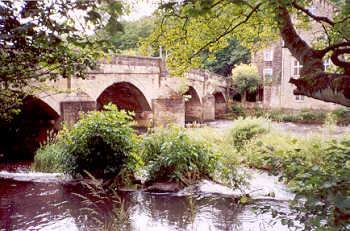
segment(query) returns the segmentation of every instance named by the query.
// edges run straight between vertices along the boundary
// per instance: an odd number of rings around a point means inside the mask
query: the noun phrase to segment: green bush
[[[239,118],[235,120],[232,128],[230,132],[230,136],[232,144],[237,150],[240,150],[246,143],[257,135],[265,133],[269,131],[270,123],[269,121],[264,118],[258,118],[248,117],[246,118]]]
[[[239,104],[233,104],[231,108],[232,113],[237,117],[242,116],[240,117],[244,117],[246,116],[245,109]]]
[[[308,158],[308,154],[307,147],[303,147],[283,156],[276,156],[276,151],[271,155],[264,158],[272,167],[272,172],[279,174],[283,174],[281,178],[285,180],[296,195],[291,204],[292,211],[299,221],[302,221],[306,230],[348,230],[350,223],[350,138],[348,137],[340,140],[323,141],[323,144],[313,149],[314,153],[314,158]],[[309,148],[313,143],[308,144]],[[288,219],[289,215],[283,219]],[[282,214],[282,217],[287,215]]]
[[[136,136],[131,126],[132,117],[127,112],[118,110],[115,105],[110,104],[104,107],[104,111],[96,111],[83,115],[81,119],[71,128],[65,138],[67,157],[67,165],[66,171],[74,175],[81,174],[86,170],[96,177],[110,178],[116,175],[120,172],[128,157],[133,150],[135,145]]]
[[[248,166],[256,168],[269,170],[272,173],[280,176],[280,179],[287,183],[289,187],[296,195],[290,204],[290,213],[281,213],[274,211],[287,223],[292,224],[296,220],[306,226],[304,230],[346,230],[349,225],[350,211],[350,137],[344,137],[338,141],[329,139],[329,137],[305,137],[301,138],[295,137],[279,132],[272,131],[255,138],[248,142],[241,151],[240,155],[245,156],[245,161]]]
[[[303,121],[311,123],[323,123],[326,117],[326,113],[322,111],[316,111],[302,110],[299,114],[301,121]]]
[[[350,109],[346,107],[342,107],[338,109],[333,111],[332,113],[336,116],[337,122],[340,125],[349,125],[350,123]]]
[[[37,171],[48,172],[63,172],[64,170],[64,163],[65,157],[64,144],[60,143],[55,140],[55,141],[49,143],[43,146],[38,149],[34,158],[33,169]]]
[[[213,173],[214,173],[217,161],[217,157],[207,144],[190,138],[182,129],[174,127],[156,130],[153,134],[146,135],[141,145],[142,153],[142,157],[146,167],[148,174],[149,181],[176,181],[185,184],[190,184],[204,178],[211,178]]]
[[[136,142],[136,136],[131,126],[132,117],[127,112],[118,110],[114,105],[111,104],[104,107],[104,111],[95,111],[84,114],[78,122],[74,126],[69,129],[65,128],[61,130],[55,143],[49,144],[43,147],[38,151],[35,165],[38,166],[46,164],[48,168],[51,163],[58,165],[62,163],[62,169],[66,172],[74,176],[81,175],[86,171],[99,178],[110,178],[116,176],[123,168],[134,150]],[[64,160],[59,160],[62,155]]]
[[[215,173],[215,180],[228,186],[235,188],[239,188],[246,183],[245,175],[237,171],[240,167],[241,157],[236,149],[232,148],[228,129],[223,129],[218,130],[214,128],[206,127],[203,128],[187,129],[185,134],[188,134],[190,138],[198,142],[209,145],[219,158],[217,166]]]

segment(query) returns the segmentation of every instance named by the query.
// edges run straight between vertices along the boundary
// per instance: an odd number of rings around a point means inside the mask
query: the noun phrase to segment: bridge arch
[[[15,117],[11,122],[11,127],[7,133],[6,137],[1,138],[5,147],[1,147],[12,155],[10,155],[15,159],[32,159],[36,151],[40,146],[43,143],[47,140],[50,134],[53,135],[59,130],[61,118],[58,112],[43,100],[35,96],[26,96],[22,102],[20,114]]]
[[[215,101],[215,117],[216,119],[220,118],[220,116],[226,113],[227,107],[225,96],[221,91],[217,91],[213,93],[213,94]]]
[[[189,86],[189,88],[185,94],[184,92],[185,100],[185,122],[188,123],[197,122],[201,122],[202,120],[202,104],[201,99],[198,93],[193,86]]]
[[[111,103],[115,104],[119,108],[127,111],[131,111],[135,113],[135,119],[138,126],[143,127],[147,126],[150,124],[152,117],[152,111],[151,107],[142,91],[130,82],[116,82],[109,86],[104,90],[102,92],[98,97],[96,101],[97,103],[97,110],[102,110],[104,105]]]

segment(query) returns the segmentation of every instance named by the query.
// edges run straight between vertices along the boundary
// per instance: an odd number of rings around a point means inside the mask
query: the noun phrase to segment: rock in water
[[[179,184],[174,182],[156,182],[146,188],[145,191],[150,192],[167,193],[173,193],[178,192],[181,188]]]

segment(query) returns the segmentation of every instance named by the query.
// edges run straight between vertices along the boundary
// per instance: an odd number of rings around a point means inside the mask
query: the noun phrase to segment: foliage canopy
[[[47,80],[53,80],[60,77],[67,78],[71,76],[84,77],[88,69],[96,67],[96,59],[100,57],[103,51],[110,47],[108,43],[109,35],[122,30],[118,19],[123,12],[123,2],[112,0],[91,0],[87,1],[75,0],[64,0],[36,1],[14,0],[13,1],[0,1],[0,91],[0,115],[3,119],[9,118],[13,112],[18,112],[17,108],[22,98],[29,94],[33,94],[42,88],[41,83]]]
[[[291,53],[303,66],[300,79],[291,79],[291,83],[297,86],[295,93],[312,97],[318,99],[350,106],[350,63],[340,58],[348,55],[350,51],[350,2],[346,1],[334,1],[334,14],[325,16],[321,15],[318,12],[314,13],[309,10],[314,1],[310,0],[246,0],[234,1],[208,0],[202,1],[194,0],[186,1],[172,1],[162,4],[159,9],[160,18],[157,28],[151,39],[167,49],[169,54],[168,58],[169,66],[175,74],[179,75],[191,67],[200,66],[202,53],[207,51],[211,54],[227,45],[233,37],[254,51],[260,49],[281,36]],[[314,47],[303,40],[302,36],[296,30],[313,25],[317,25],[323,33],[316,39],[324,41],[318,47]],[[332,61],[341,71],[332,73],[325,72],[322,61],[327,57],[331,57]],[[297,19],[292,22],[292,17]]]

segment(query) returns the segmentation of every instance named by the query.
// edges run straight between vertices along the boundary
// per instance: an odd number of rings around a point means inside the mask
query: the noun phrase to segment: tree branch
[[[341,42],[334,44],[331,45],[326,48],[323,49],[318,51],[319,52],[323,54],[324,55],[330,51],[337,49],[337,48],[346,47],[350,46],[350,41],[345,41],[347,42]]]
[[[260,2],[252,8],[252,9],[249,13],[245,18],[245,19],[241,21],[235,25],[231,28],[226,30],[225,32],[220,34],[219,36],[212,40],[207,43],[190,56],[190,60],[199,54],[205,49],[212,44],[216,43],[217,42],[230,33],[231,33],[236,29],[247,22],[251,17],[259,8],[262,4],[262,2]]]
[[[343,49],[335,49],[331,57],[332,62],[337,66],[344,68],[344,73],[350,75],[350,63],[348,62],[343,61],[339,59],[339,56],[345,54],[350,54],[350,48],[347,48]]]
[[[336,25],[335,24],[332,20],[327,17],[322,16],[318,16],[314,14],[309,10],[304,8],[304,7],[300,5],[295,1],[293,1],[292,5],[297,9],[301,11],[313,19],[318,22],[324,22],[332,26]]]

